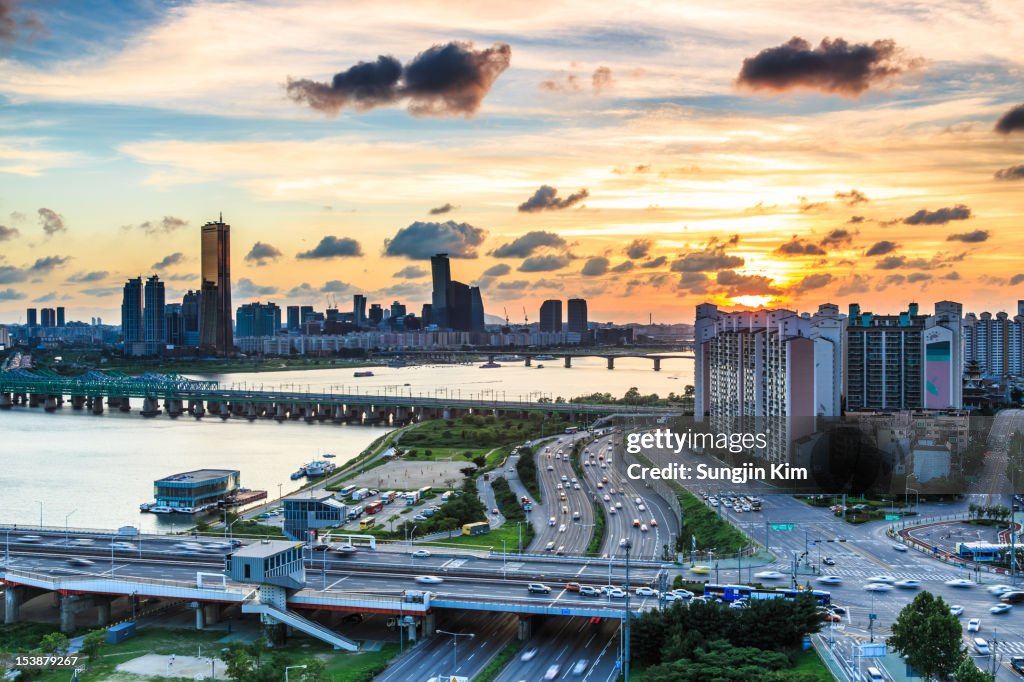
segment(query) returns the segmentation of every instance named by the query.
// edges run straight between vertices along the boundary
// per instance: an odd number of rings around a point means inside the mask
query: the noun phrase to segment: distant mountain
[[[490,325],[502,325],[505,323],[505,319],[500,316],[489,314],[485,314],[485,324]]]

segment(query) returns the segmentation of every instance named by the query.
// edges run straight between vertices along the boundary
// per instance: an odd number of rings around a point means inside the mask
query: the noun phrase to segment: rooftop
[[[294,493],[283,498],[284,503],[285,502],[296,500],[305,501],[313,500],[322,502],[334,498],[334,493],[330,491],[321,489],[317,490],[312,490]]]
[[[262,558],[273,556],[293,548],[303,547],[303,543],[294,541],[274,540],[262,540],[262,541],[243,546],[232,553],[233,557]]]
[[[194,483],[221,478],[231,475],[240,473],[239,470],[213,469],[200,469],[171,475],[158,480],[157,483],[166,482],[189,482]]]

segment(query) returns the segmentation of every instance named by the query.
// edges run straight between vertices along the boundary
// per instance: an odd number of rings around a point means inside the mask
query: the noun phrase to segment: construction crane
[[[524,319],[524,325],[527,326],[529,325],[527,312],[525,306],[523,307]]]
[[[504,307],[505,318],[506,326],[510,325],[509,315],[507,309],[507,307]]]

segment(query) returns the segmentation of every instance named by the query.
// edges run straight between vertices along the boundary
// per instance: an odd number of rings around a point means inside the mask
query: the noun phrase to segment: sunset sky
[[[167,282],[169,303],[198,284],[199,226],[222,213],[232,228],[234,299],[325,306],[329,296],[349,310],[353,292],[385,305],[398,298],[416,312],[429,298],[429,254],[448,250],[454,278],[483,287],[486,312],[521,320],[524,305],[532,322],[544,298],[586,297],[592,320],[690,322],[697,302],[808,309],[825,300],[884,313],[951,297],[972,311],[1014,309],[1024,290],[1024,11],[1017,1],[896,3],[734,1],[449,3],[445,2],[157,2],[0,1],[0,322],[23,322],[25,308],[64,305],[70,318],[117,323],[124,279],[157,272]]]

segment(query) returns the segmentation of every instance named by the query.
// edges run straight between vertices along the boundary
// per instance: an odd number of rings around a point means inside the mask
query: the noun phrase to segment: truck
[[[377,500],[364,505],[363,509],[364,513],[369,514],[374,514],[379,513],[382,509],[384,505],[383,500]]]
[[[355,502],[366,498],[370,496],[369,489],[365,488],[361,488],[352,493],[352,498]]]
[[[407,506],[411,506],[419,501],[419,493],[416,491],[412,492],[406,493],[404,495],[405,502]]]
[[[397,493],[394,491],[387,491],[381,494],[381,498],[385,504],[389,504],[394,502]]]

